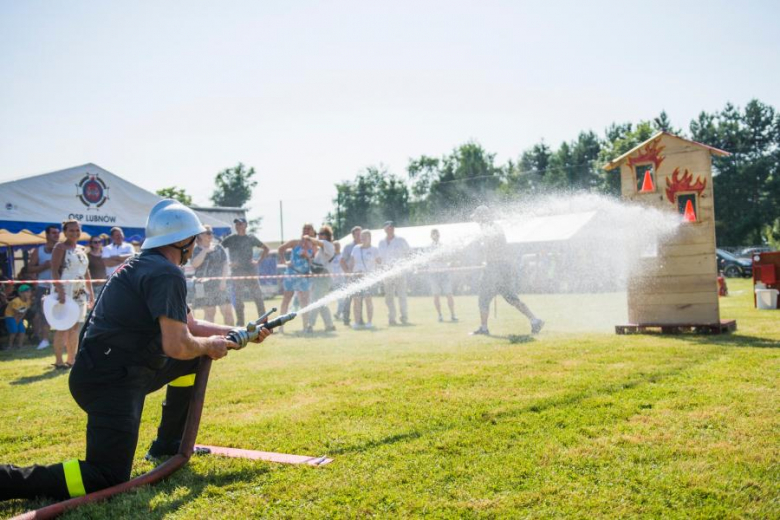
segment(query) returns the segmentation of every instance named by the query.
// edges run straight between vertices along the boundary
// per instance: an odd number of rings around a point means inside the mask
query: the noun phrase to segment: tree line
[[[251,199],[253,190],[257,184],[255,178],[256,172],[254,167],[247,168],[244,164],[239,162],[235,167],[227,168],[217,173],[214,180],[215,186],[210,199],[216,207],[226,207],[243,208],[247,202]],[[192,197],[182,188],[174,186],[157,189],[156,194],[163,197],[176,200],[187,206],[193,206]],[[262,217],[249,220],[249,231],[255,232],[260,226]]]
[[[377,228],[386,220],[393,220],[399,225],[417,225],[464,221],[468,209],[483,203],[518,201],[553,191],[583,190],[619,196],[620,181],[618,172],[603,169],[608,162],[648,139],[660,129],[730,152],[730,157],[713,157],[717,242],[723,246],[770,244],[777,245],[780,240],[780,113],[773,107],[758,100],[752,100],[742,109],[729,103],[719,112],[702,112],[688,124],[688,132],[674,127],[665,111],[651,120],[610,125],[601,136],[590,130],[581,132],[574,141],[561,143],[555,150],[543,141],[532,146],[504,164],[496,164],[495,154],[487,151],[477,142],[466,142],[442,157],[422,156],[410,159],[403,176],[392,173],[383,165],[367,167],[352,180],[336,184],[337,193],[327,219],[341,237],[354,225]]]

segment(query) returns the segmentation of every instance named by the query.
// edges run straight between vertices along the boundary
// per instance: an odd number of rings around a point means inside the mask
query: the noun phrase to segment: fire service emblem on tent
[[[109,189],[105,182],[100,178],[98,174],[87,174],[76,184],[77,190],[76,197],[89,209],[95,209],[99,208],[109,199],[108,194]]]

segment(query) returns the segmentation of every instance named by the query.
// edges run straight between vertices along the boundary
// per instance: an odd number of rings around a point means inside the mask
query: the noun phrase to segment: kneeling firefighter
[[[163,200],[153,208],[147,220],[146,235],[141,254],[131,258],[119,267],[109,280],[81,332],[79,351],[69,379],[70,391],[76,402],[88,415],[85,460],[73,460],[51,465],[20,468],[12,465],[0,465],[0,499],[46,496],[61,499],[80,496],[127,481],[130,477],[144,402],[147,394],[168,385],[157,437],[148,454],[154,457],[176,454],[181,441],[199,359],[204,355],[216,360],[226,356],[228,349],[239,347],[224,337],[231,328],[194,319],[187,306],[185,276],[180,268],[191,256],[196,235],[205,230],[195,213],[184,205],[172,200]],[[263,330],[255,341],[260,343],[271,331]]]

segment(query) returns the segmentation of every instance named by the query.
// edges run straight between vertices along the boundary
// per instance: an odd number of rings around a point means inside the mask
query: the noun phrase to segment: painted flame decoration
[[[638,155],[628,159],[628,166],[632,167],[636,164],[649,162],[653,162],[655,172],[657,172],[661,164],[664,160],[664,156],[660,155],[665,147],[663,146],[658,146],[661,140],[660,137],[645,145],[644,150],[640,150]]]
[[[666,178],[666,192],[668,200],[673,204],[675,203],[675,194],[679,192],[695,192],[700,195],[706,186],[706,179],[703,180],[698,176],[696,182],[692,184],[693,176],[686,168],[681,180],[679,177],[679,168],[675,168],[670,181],[669,177]]]

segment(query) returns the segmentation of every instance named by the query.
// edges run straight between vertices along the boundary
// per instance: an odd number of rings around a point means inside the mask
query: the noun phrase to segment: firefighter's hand
[[[257,338],[253,339],[252,342],[257,343],[262,343],[266,338],[272,334],[272,330],[264,328],[261,328],[257,337]]]
[[[238,345],[233,342],[228,340],[222,336],[215,335],[210,337],[207,344],[207,350],[206,354],[213,360],[217,360],[226,356],[229,348],[238,348]]]

